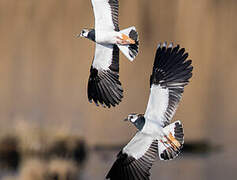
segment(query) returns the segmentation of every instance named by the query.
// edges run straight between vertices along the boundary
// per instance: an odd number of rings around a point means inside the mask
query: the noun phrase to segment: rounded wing
[[[169,124],[177,108],[178,104],[181,99],[184,90],[184,86],[188,84],[189,80],[192,76],[192,72],[193,68],[191,65],[192,60],[186,60],[188,57],[188,53],[185,53],[185,49],[180,47],[178,44],[175,48],[171,43],[168,47],[166,43],[162,44],[164,45],[159,44],[156,53],[152,74],[150,78],[150,84],[151,88],[150,91],[150,95],[146,111],[144,116],[149,120],[156,121],[159,125],[163,127]]]
[[[90,71],[90,76],[88,82],[88,98],[90,102],[94,101],[97,105],[101,104],[101,105],[105,107],[105,106],[109,107],[114,106],[120,103],[123,97],[123,91],[121,83],[119,80],[119,50],[117,46],[118,45],[109,45],[103,46],[105,45],[96,44],[95,54],[93,62]]]
[[[118,18],[118,9],[119,7],[118,0],[91,0],[93,8],[95,20],[95,29],[98,30],[110,31],[112,30],[119,31]]]
[[[123,149],[117,156],[117,158],[107,175],[106,178],[111,180],[115,180],[119,179],[124,180],[133,180],[131,179],[138,180],[149,180],[151,167],[157,155],[158,151],[158,144],[157,140],[153,140],[153,138],[147,135],[140,132],[138,132],[134,137]]]

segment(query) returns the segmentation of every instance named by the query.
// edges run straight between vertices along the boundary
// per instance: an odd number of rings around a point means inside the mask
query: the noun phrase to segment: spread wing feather
[[[157,155],[158,151],[158,144],[157,140],[153,140],[151,137],[144,134],[140,132],[138,132],[134,137],[119,153],[116,160],[112,166],[106,177],[107,179],[114,180],[120,179],[127,180],[149,180],[150,174],[149,170],[150,170],[153,163]],[[140,145],[143,144],[142,146]]]
[[[145,114],[145,116],[149,121],[149,119],[156,120],[159,125],[163,127],[169,124],[177,108],[178,104],[181,99],[184,88],[189,82],[189,80],[192,76],[192,72],[193,68],[191,65],[192,60],[186,60],[188,57],[188,53],[185,53],[185,49],[180,47],[178,44],[175,48],[171,43],[168,47],[165,42],[163,45],[159,44],[156,54],[152,74],[150,78],[150,84],[151,88],[150,91],[150,95],[147,107]]]
[[[117,46],[115,45],[111,45],[103,46],[105,45],[96,44],[95,54],[93,62],[90,71],[90,76],[88,82],[88,98],[90,102],[93,102],[97,105],[101,104],[101,105],[105,107],[105,106],[109,107],[114,106],[120,103],[123,97],[123,90],[121,84],[119,80],[119,50]]]
[[[112,30],[119,31],[118,19],[118,15],[119,5],[118,0],[91,0],[93,8],[95,20],[95,29],[98,30],[108,30],[108,31]]]

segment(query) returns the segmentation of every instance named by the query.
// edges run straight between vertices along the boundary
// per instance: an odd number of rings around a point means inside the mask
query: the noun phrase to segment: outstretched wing
[[[149,171],[157,155],[158,151],[158,144],[157,140],[153,140],[153,138],[144,134],[140,132],[138,132],[134,137],[123,149],[117,156],[117,158],[109,172],[106,177],[107,179],[114,180],[120,179],[125,180],[149,180],[150,173]]]
[[[96,44],[95,54],[93,62],[90,71],[90,75],[88,83],[88,98],[90,102],[94,101],[98,106],[99,102],[102,106],[105,106],[110,107],[120,103],[123,97],[123,90],[121,84],[119,80],[119,50],[117,46],[118,45],[109,45],[103,46],[105,45]]]
[[[165,42],[163,45],[159,45],[157,49],[156,55],[153,67],[153,71],[150,80],[150,84],[151,88],[150,91],[150,95],[146,111],[144,116],[149,120],[157,121],[158,124],[163,127],[169,124],[177,108],[179,101],[181,100],[182,94],[184,90],[184,86],[188,84],[189,80],[192,76],[192,72],[193,68],[191,65],[192,60],[186,60],[188,56],[188,53],[185,53],[185,49],[180,47],[178,44],[175,48],[171,43],[168,47]]]
[[[118,0],[91,0],[94,12],[95,22],[95,29],[98,30],[106,30],[110,31],[112,30],[119,31],[118,18],[118,9],[119,7]]]

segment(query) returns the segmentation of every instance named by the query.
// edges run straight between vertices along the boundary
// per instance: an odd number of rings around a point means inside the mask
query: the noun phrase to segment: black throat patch
[[[145,123],[145,116],[144,118],[143,114],[139,114],[138,117],[138,119],[133,123],[137,129],[141,131]]]
[[[95,30],[93,29],[91,29],[88,34],[87,38],[95,42]]]

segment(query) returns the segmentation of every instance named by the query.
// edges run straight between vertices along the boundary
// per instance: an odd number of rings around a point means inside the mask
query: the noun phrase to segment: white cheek
[[[130,120],[132,121],[130,122],[133,122],[134,124],[135,120],[134,118]]]

